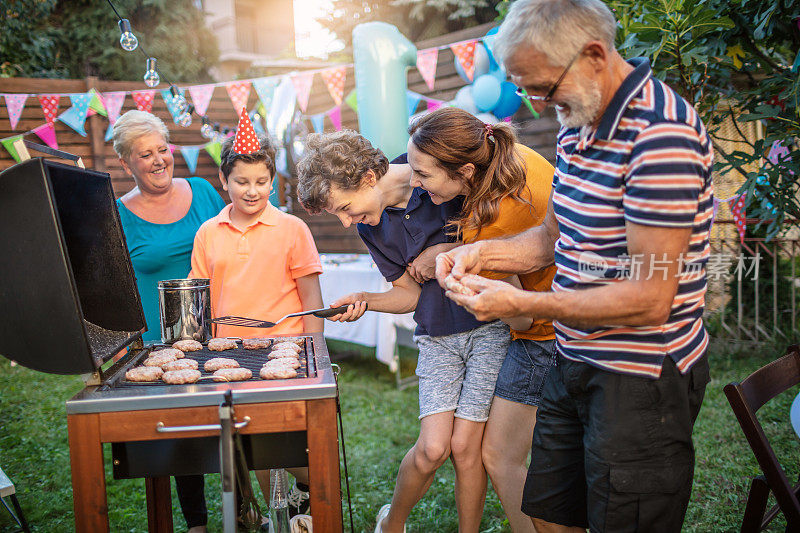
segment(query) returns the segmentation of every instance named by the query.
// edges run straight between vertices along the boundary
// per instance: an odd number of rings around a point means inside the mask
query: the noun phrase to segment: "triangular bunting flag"
[[[230,82],[226,84],[226,89],[237,115],[241,114],[242,109],[246,108],[249,97],[251,87],[251,83],[248,81],[240,81],[236,82]]]
[[[329,92],[337,106],[341,106],[343,98],[346,74],[346,67],[342,66],[328,69],[321,71],[320,74]]]
[[[184,159],[191,174],[195,174],[196,170],[199,153],[199,148],[195,147],[180,147],[180,151]]]
[[[324,129],[324,114],[311,115],[310,119],[312,123],[313,128],[316,133],[323,133]]]
[[[104,105],[108,114],[108,118],[111,125],[113,125],[119,117],[125,99],[126,93],[121,91],[119,92],[110,92],[104,93],[103,98]]]
[[[745,202],[746,194],[743,192],[731,207],[731,212],[740,237],[740,241],[743,245],[746,231],[746,217]]]
[[[196,86],[190,86],[188,89],[195,109],[200,116],[205,115],[208,109],[211,100],[213,96],[214,85],[200,85]]]
[[[220,165],[221,161],[221,143],[216,141],[212,141],[205,145],[205,149],[217,165]]]
[[[102,95],[93,88],[86,94],[89,94],[91,99],[90,98],[89,108],[94,110],[97,113],[103,116],[108,116],[107,110],[106,110]]]
[[[313,72],[304,72],[291,75],[290,78],[295,90],[298,104],[302,111],[305,112],[307,107],[314,74]]]
[[[356,89],[353,89],[347,96],[344,101],[354,112],[358,113],[358,106]]]
[[[50,147],[54,149],[58,149],[59,147],[57,143],[56,138],[55,128],[53,124],[49,123],[46,123],[31,130],[31,132],[35,134]]]
[[[132,91],[131,94],[138,110],[148,112],[152,112],[153,101],[154,101],[155,90],[143,90],[141,91]]]
[[[431,48],[433,49],[419,50],[417,53],[417,67],[422,77],[430,90],[434,90],[434,86],[438,57],[438,48]]]
[[[331,110],[327,113],[329,118],[334,126],[335,130],[339,132],[342,128],[341,119],[341,107],[337,106]]]
[[[160,92],[168,110],[173,119],[173,123],[177,124],[182,113],[178,106],[179,102],[185,101],[184,94],[184,89],[178,88],[179,96],[173,96],[170,89],[161,90]]]
[[[49,94],[47,95],[39,95],[38,99],[40,103],[47,123],[49,124],[53,124],[57,115],[59,104],[60,95],[56,94]]]
[[[13,146],[16,141],[23,138],[23,135],[18,135],[16,136],[0,139],[0,143],[9,153],[16,162],[20,162],[20,158],[18,153],[14,146]]]
[[[168,142],[168,146],[170,150],[171,154],[174,154],[175,149],[176,151],[177,146],[173,144],[169,143]]]
[[[76,115],[83,125],[85,122],[90,103],[92,99],[92,94],[88,92],[86,93],[82,93],[70,94],[70,98],[72,106],[75,110]]]
[[[476,41],[467,42],[450,45],[450,47],[466,74],[469,80],[473,82],[474,72],[474,52]]]
[[[104,141],[107,142],[111,141],[113,137],[113,130],[114,124],[109,122],[104,138]]]
[[[443,101],[432,99],[428,99],[427,102],[427,110],[430,112],[434,111],[440,108],[441,108],[444,103]]]
[[[263,126],[260,117],[262,116],[258,112],[258,110],[254,110],[248,114],[250,118],[253,128],[256,133],[260,135],[266,135],[266,132]]]
[[[236,154],[251,154],[260,151],[260,143],[249,118],[246,109],[242,108],[235,138],[232,149]]]
[[[265,109],[270,109],[273,99],[276,87],[278,86],[279,80],[275,78],[261,78],[253,81],[253,86],[257,93],[259,100]],[[266,115],[262,112],[262,116]]]
[[[85,128],[86,115],[89,113],[85,113],[82,119],[77,109],[74,105],[68,109],[58,117],[58,120],[71,128],[80,135],[86,137],[87,135]]]
[[[407,103],[408,113],[409,117],[414,114],[419,104],[422,99],[422,95],[418,93],[411,91],[407,91]]]
[[[12,130],[16,129],[19,120],[27,98],[28,94],[4,94],[10,122]]]

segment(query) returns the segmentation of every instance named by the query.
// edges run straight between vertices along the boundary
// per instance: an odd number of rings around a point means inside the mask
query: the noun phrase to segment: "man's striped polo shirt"
[[[605,111],[598,128],[562,128],[558,136],[556,171],[553,184],[553,204],[560,231],[555,250],[556,275],[553,284],[553,291],[573,291],[622,282],[631,270],[636,271],[637,257],[628,257],[625,221],[647,226],[692,229],[689,251],[682,265],[678,288],[667,322],[661,326],[576,328],[554,321],[560,353],[567,358],[582,361],[610,371],[658,378],[664,358],[669,355],[683,374],[706,352],[708,337],[702,322],[706,284],[705,266],[709,255],[709,233],[712,220],[712,149],[710,140],[696,111],[672,89],[653,77],[648,60],[639,58],[629,61],[635,68],[624,81]],[[654,268],[652,275],[664,275]]]

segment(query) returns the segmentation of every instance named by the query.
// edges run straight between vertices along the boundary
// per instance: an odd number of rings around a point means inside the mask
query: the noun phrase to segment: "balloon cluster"
[[[491,49],[494,37],[499,28],[494,28],[486,34],[483,40],[476,44],[474,55],[474,73],[472,83],[461,88],[456,94],[455,99],[450,103],[454,106],[463,109],[475,115],[485,123],[495,123],[513,115],[519,108],[522,102],[520,97],[516,93],[516,85],[506,80],[507,75],[504,68],[494,59]],[[465,82],[471,83],[459,61],[455,58],[455,67],[458,74]]]

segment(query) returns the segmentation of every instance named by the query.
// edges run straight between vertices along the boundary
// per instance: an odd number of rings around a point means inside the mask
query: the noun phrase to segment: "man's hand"
[[[442,288],[446,289],[445,280],[451,274],[456,280],[460,280],[465,274],[476,274],[483,270],[481,257],[479,243],[472,243],[474,244],[463,245],[445,253],[440,253],[436,258],[436,269],[435,273],[438,282]]]
[[[417,283],[421,284],[435,277],[436,261],[436,257],[440,254],[448,251],[459,245],[456,243],[443,243],[431,246],[422,251],[407,267],[406,270]]]
[[[342,322],[351,322],[359,319],[367,311],[367,303],[363,293],[352,293],[337,300],[330,305],[331,308],[348,304],[348,309],[343,313],[328,317],[328,320]]]
[[[478,320],[487,321],[499,318],[517,317],[523,314],[519,307],[519,298],[532,294],[516,288],[504,281],[498,280],[491,280],[473,275],[464,275],[460,281],[465,287],[474,291],[475,295],[471,296],[447,290],[445,295],[472,313]]]

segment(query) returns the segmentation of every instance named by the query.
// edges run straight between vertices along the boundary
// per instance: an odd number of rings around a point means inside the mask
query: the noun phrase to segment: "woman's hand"
[[[328,317],[328,320],[342,322],[351,322],[359,319],[367,311],[367,302],[364,293],[358,292],[360,293],[353,293],[338,299],[329,306],[333,308],[344,305],[348,305],[348,309],[343,313]]]
[[[435,277],[436,262],[436,258],[439,254],[447,252],[460,245],[462,243],[443,243],[431,246],[422,251],[407,267],[406,270],[417,283],[421,284]]]

